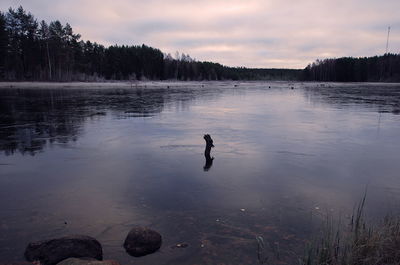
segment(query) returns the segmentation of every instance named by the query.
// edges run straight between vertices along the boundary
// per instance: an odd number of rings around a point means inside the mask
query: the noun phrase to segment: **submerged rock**
[[[93,258],[98,260],[102,260],[102,249],[101,245],[97,240],[93,238],[88,236],[77,235],[75,236],[70,236],[54,239],[30,243],[27,247],[24,254],[26,259],[31,262],[36,261],[40,261],[40,265],[54,265],[63,260],[70,258],[82,258],[80,257]]]
[[[67,259],[62,261],[56,264],[59,265],[121,265],[116,261],[111,260],[101,261],[93,259],[89,259],[83,258],[84,259],[73,258],[69,258]]]
[[[131,230],[127,236],[124,243],[124,247],[127,252],[134,257],[138,257],[153,253],[161,247],[162,239],[161,235],[157,232],[148,228],[140,227],[136,227]]]

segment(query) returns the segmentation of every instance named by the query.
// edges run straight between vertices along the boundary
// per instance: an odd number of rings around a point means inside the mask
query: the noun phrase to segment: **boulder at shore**
[[[99,260],[102,260],[102,247],[100,243],[95,239],[88,236],[77,235],[75,236],[70,236],[54,239],[30,243],[27,247],[24,254],[26,259],[31,262],[36,261],[40,261],[40,265],[55,265],[59,262],[69,258],[79,258],[83,257],[92,258]]]
[[[112,260],[101,261],[93,259],[88,259],[82,258],[84,259],[71,258],[67,258],[69,259],[64,260],[59,263],[56,264],[59,265],[121,265],[117,262]]]
[[[126,238],[124,243],[124,247],[129,254],[135,257],[138,257],[153,253],[158,250],[161,246],[162,240],[161,235],[157,232],[148,228],[136,227],[131,230]]]

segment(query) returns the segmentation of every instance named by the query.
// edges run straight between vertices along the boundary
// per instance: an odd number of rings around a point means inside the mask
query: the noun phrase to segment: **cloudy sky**
[[[309,63],[319,58],[350,56],[368,56],[385,53],[387,29],[391,25],[389,44],[389,52],[400,53],[400,0],[194,0],[18,0],[1,0],[0,9],[4,11],[11,7],[17,7],[21,5],[38,19],[49,21],[58,19],[63,23],[69,22],[76,33],[80,33],[83,40],[91,40],[105,45],[120,44],[146,44],[160,49],[164,52],[173,54],[177,51],[189,54],[198,60],[216,61],[229,66],[303,68]]]

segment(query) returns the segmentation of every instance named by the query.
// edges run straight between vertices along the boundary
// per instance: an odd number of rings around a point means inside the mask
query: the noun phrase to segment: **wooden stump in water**
[[[214,147],[212,138],[211,137],[209,134],[205,134],[204,137],[205,142],[206,140],[206,145],[204,154],[206,159],[206,163],[203,168],[205,170],[203,171],[207,171],[211,168],[213,161],[214,157],[211,157],[210,152],[211,152],[211,148]]]

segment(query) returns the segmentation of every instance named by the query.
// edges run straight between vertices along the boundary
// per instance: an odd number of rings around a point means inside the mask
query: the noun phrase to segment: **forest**
[[[251,80],[295,80],[299,78],[302,70],[284,69],[255,69],[228,67],[214,62],[200,62],[193,59],[188,55],[177,52],[174,57],[159,50],[145,45],[115,45],[107,47],[95,42],[83,41],[80,34],[76,34],[68,23],[64,25],[59,21],[53,21],[49,23],[43,20],[38,22],[33,15],[20,7],[16,9],[11,8],[6,12],[0,13],[0,80],[15,81],[88,81],[119,80]]]
[[[144,45],[114,45],[107,47],[95,42],[81,40],[81,35],[74,32],[70,24],[63,25],[59,20],[48,23],[43,20],[39,22],[35,17],[21,6],[16,9],[11,8],[6,12],[0,12],[0,81],[93,81],[116,80],[180,80],[184,81],[193,80],[290,80],[313,81],[364,82],[368,81],[395,82],[400,82],[400,54],[389,54],[366,58],[356,58],[348,57],[344,58],[319,60],[309,65],[304,69],[277,69],[230,67],[212,62],[203,62],[195,60],[189,55],[177,52],[174,56],[162,52],[161,50]]]
[[[334,59],[317,60],[317,61],[307,66],[303,71],[302,80],[309,81],[323,81],[346,82],[400,82],[400,54],[395,54],[387,53],[382,56],[366,57],[358,58],[346,57]]]

